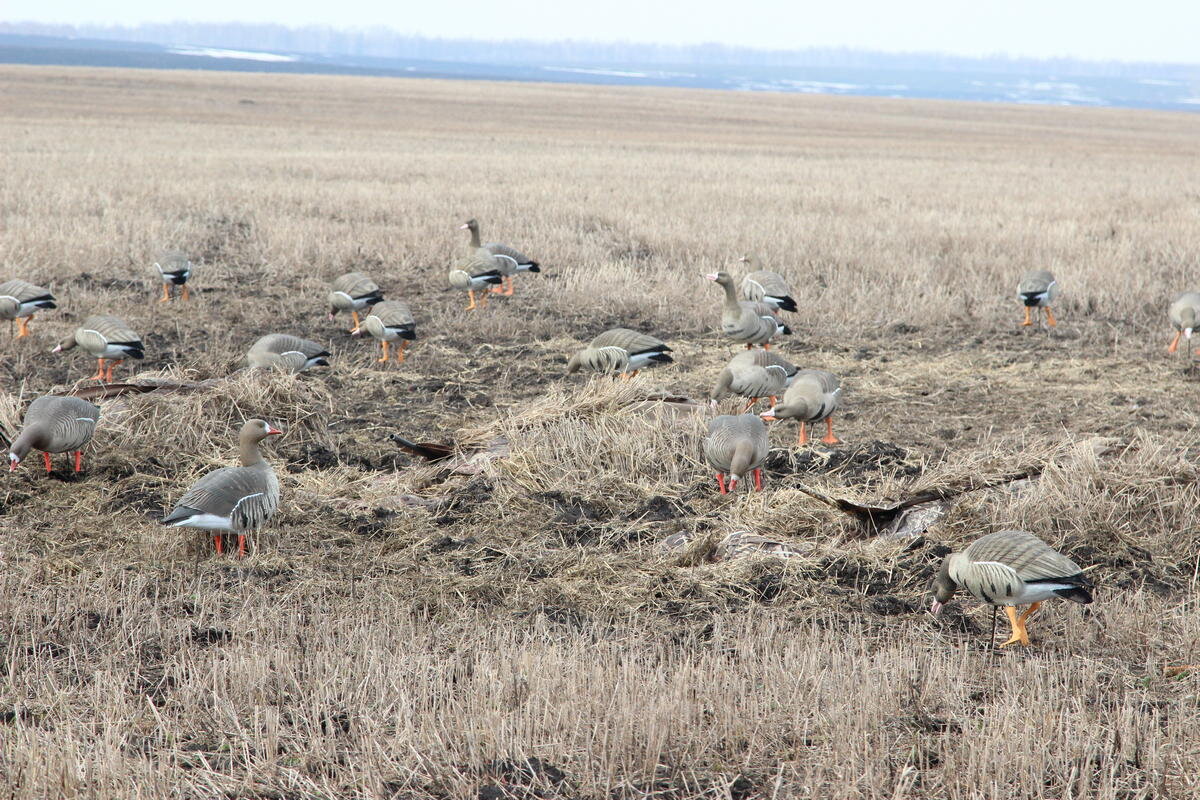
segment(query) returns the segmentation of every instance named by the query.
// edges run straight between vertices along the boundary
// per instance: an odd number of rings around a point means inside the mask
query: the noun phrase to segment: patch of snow
[[[182,46],[167,51],[175,54],[223,59],[238,59],[268,62],[294,62],[299,60],[298,57],[271,53],[200,47]]]

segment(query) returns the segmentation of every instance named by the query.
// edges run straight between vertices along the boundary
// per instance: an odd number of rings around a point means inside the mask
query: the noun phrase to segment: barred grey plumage
[[[719,375],[710,395],[710,400],[719,401],[730,393],[749,398],[774,397],[783,393],[798,370],[795,366],[774,352],[760,349],[754,349],[737,353]]]
[[[328,366],[330,354],[323,346],[313,341],[286,334],[275,333],[263,336],[254,343],[247,353],[247,362],[253,368],[276,368],[291,372],[300,372],[315,366]]]
[[[741,284],[741,291],[744,298],[749,301],[761,302],[776,310],[797,311],[797,306],[791,295],[791,289],[781,274],[769,270],[755,269],[745,275]],[[756,265],[755,258],[746,255],[740,261],[751,267]]]
[[[723,475],[730,476],[730,489],[752,472],[756,473],[756,483],[761,489],[761,475],[757,472],[765,462],[769,449],[769,441],[765,425],[759,417],[751,414],[735,415],[719,415],[710,422],[708,434],[703,443],[703,450],[706,461],[718,474],[718,484],[724,493]]]
[[[615,328],[603,332],[595,337],[588,346],[572,355],[568,362],[567,373],[572,374],[583,368],[602,373],[628,373],[635,372],[653,363],[669,363],[674,360],[668,355],[672,348],[656,337],[626,328]]]
[[[762,303],[737,300],[732,278],[726,271],[706,276],[724,289],[725,299],[722,309],[722,329],[725,334],[736,341],[749,345],[758,344],[766,345],[774,336],[781,334],[786,335],[792,333],[789,328],[774,317],[773,309]]]
[[[34,400],[26,410],[21,431],[11,444],[9,458],[11,471],[33,448],[48,454],[55,453],[76,452],[76,472],[81,468],[81,450],[92,438],[101,410],[91,403],[76,397],[44,395]]]
[[[1200,293],[1194,292],[1184,292],[1173,301],[1168,310],[1169,319],[1176,329],[1176,335],[1168,348],[1168,352],[1175,353],[1181,338],[1190,340],[1200,318]]]
[[[383,301],[383,294],[376,282],[362,272],[351,272],[339,276],[331,282],[328,300],[330,308],[329,314],[330,320],[339,312],[346,311],[351,313],[356,327],[359,323],[357,312]]]

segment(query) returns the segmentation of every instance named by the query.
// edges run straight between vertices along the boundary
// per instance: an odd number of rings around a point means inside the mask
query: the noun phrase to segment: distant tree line
[[[291,27],[269,24],[172,22],[139,24],[135,26],[67,25],[24,22],[0,23],[0,33],[86,38],[333,56],[351,56],[486,63],[609,65],[623,64],[821,67],[966,72],[974,71],[1023,75],[1066,75],[1131,78],[1200,79],[1200,65],[1095,61],[1067,58],[1041,59],[1009,57],[1004,55],[973,57],[934,53],[891,53],[845,48],[812,48],[793,50],[767,50],[713,43],[682,45],[567,40],[553,41],[452,39],[407,35],[389,28],[341,29],[324,26]]]

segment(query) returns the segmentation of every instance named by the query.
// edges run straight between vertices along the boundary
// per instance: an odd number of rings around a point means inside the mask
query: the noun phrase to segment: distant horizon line
[[[967,53],[948,50],[884,49],[851,45],[809,45],[792,49],[712,41],[674,42],[622,39],[496,37],[490,38],[407,32],[388,25],[358,25],[340,26],[314,23],[297,25],[271,22],[246,22],[234,20],[207,22],[178,19],[166,22],[147,21],[135,23],[89,22],[70,23],[29,20],[0,21],[0,32],[39,35],[63,35],[41,32],[47,29],[74,30],[76,38],[95,38],[95,32],[140,33],[184,27],[199,29],[237,28],[285,31],[289,33],[324,32],[385,35],[404,40],[481,45],[531,45],[540,47],[573,46],[588,48],[642,48],[684,52],[708,50],[711,56],[722,50],[728,55],[740,54],[767,57],[838,54],[922,59],[943,58],[974,62],[1008,62],[1014,66],[1023,65],[1069,64],[1098,66],[1113,65],[1136,68],[1168,67],[1173,68],[1200,67],[1200,61],[1156,61],[1116,57],[1100,58],[1065,54],[1050,56],[1027,55],[998,51],[983,53]]]

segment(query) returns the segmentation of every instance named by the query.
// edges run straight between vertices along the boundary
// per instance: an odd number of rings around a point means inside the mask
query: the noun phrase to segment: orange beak
[[[273,427],[269,427],[267,434],[268,436],[273,435],[282,435],[284,432],[280,430]]]

